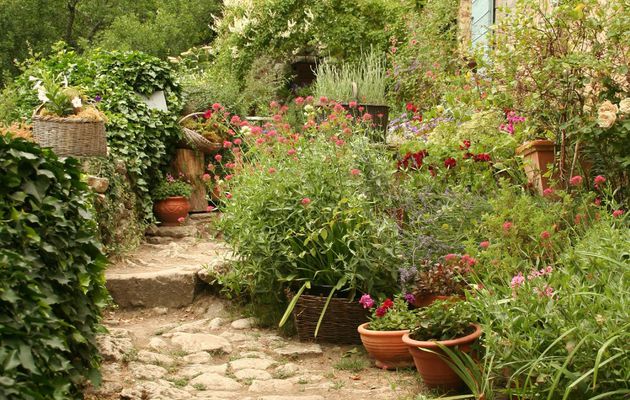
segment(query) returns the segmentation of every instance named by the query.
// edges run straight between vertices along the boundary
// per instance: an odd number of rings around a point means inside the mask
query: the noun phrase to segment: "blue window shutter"
[[[472,0],[471,40],[472,47],[484,46],[483,47],[487,46],[488,40],[489,28],[494,22],[494,0]]]

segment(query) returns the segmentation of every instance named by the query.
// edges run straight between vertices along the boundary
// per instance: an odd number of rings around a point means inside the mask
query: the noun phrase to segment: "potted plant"
[[[172,175],[167,174],[166,179],[157,186],[153,192],[153,199],[155,200],[154,209],[157,218],[166,226],[172,226],[183,222],[186,218],[190,209],[188,198],[191,194],[192,188],[190,184],[180,179],[176,179]]]
[[[449,366],[441,347],[456,348],[460,351],[471,352],[471,346],[481,336],[481,326],[475,323],[476,319],[470,303],[463,301],[456,302],[442,301],[436,301],[430,306],[418,312],[418,326],[402,338],[413,358],[415,365],[425,384],[432,388],[458,388],[462,386],[463,382],[457,373]]]
[[[50,147],[59,156],[107,156],[107,145],[105,129],[106,117],[93,105],[87,104],[87,99],[78,88],[68,86],[67,78],[62,75],[55,77],[49,73],[42,71],[40,78],[30,76],[38,95],[38,99],[43,102],[35,111],[32,118],[33,124],[33,140],[43,147]]]
[[[516,149],[516,154],[523,158],[523,166],[528,179],[529,184],[537,191],[541,194],[549,187],[550,178],[548,172],[550,168],[549,165],[553,166],[556,158],[555,145],[553,141],[546,139],[535,139],[537,140],[528,141],[524,143]]]
[[[369,322],[360,325],[358,329],[363,345],[372,358],[374,358],[377,367],[385,369],[405,368],[414,365],[406,344],[401,340],[404,334],[409,333],[409,329],[416,325],[416,314],[409,308],[409,304],[414,302],[414,296],[410,294],[396,296],[393,301],[387,297],[378,307],[369,294],[361,296],[360,303],[364,308],[373,310]]]
[[[464,288],[467,286],[466,277],[470,271],[471,267],[475,265],[476,261],[472,256],[466,255],[461,256],[454,254],[448,254],[436,263],[429,260],[424,260],[416,272],[412,291],[415,297],[414,307],[424,307],[428,306],[437,300],[456,299],[461,298],[464,293]]]
[[[389,109],[386,99],[386,66],[383,57],[373,51],[363,55],[360,62],[356,64],[343,64],[339,66],[327,62],[319,63],[316,74],[317,78],[314,91],[322,106],[326,106],[327,101],[340,102],[347,112],[355,118],[366,120],[366,116],[368,116],[374,128],[379,131],[379,135],[374,138],[384,142],[388,124]]]

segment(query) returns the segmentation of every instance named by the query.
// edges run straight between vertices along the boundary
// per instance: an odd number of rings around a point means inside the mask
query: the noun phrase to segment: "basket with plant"
[[[387,298],[378,306],[368,293],[363,295],[359,302],[364,308],[371,310],[370,321],[359,326],[358,331],[364,346],[379,368],[388,369],[409,367],[414,365],[406,344],[402,340],[402,336],[417,325],[417,313],[408,307],[415,301],[413,294],[398,294],[393,301]]]
[[[224,142],[230,138],[230,133],[234,134],[234,129],[230,120],[228,120],[229,115],[221,104],[215,103],[212,108],[203,112],[197,112],[189,114],[181,118],[179,122],[184,134],[184,141],[180,143],[180,147],[198,150],[204,153],[212,153],[216,152],[222,148]]]
[[[43,102],[35,111],[32,118],[33,124],[33,138],[41,147],[50,147],[58,156],[107,156],[107,145],[105,129],[106,116],[93,105],[101,99],[94,99],[93,104],[89,104],[86,98],[78,88],[68,86],[67,78],[62,75],[55,77],[48,73],[41,71],[41,77],[29,77],[34,83],[33,89],[37,91],[39,100]]]

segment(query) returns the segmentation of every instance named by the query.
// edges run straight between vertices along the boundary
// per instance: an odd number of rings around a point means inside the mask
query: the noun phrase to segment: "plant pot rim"
[[[411,330],[407,330],[383,331],[371,330],[366,327],[371,323],[369,321],[358,326],[357,330],[358,330],[359,334],[371,335],[376,336],[386,336],[397,337],[402,335],[400,334],[408,334]]]
[[[530,153],[534,151],[543,151],[547,150],[549,151],[553,151],[555,147],[555,142],[548,139],[539,139],[535,140],[529,141],[523,143],[523,144],[516,148],[516,154],[526,154]]]
[[[420,341],[409,338],[409,332],[402,336],[402,341],[411,347],[419,348],[418,347],[433,349],[439,349],[439,344],[447,347],[451,347],[472,342],[480,337],[482,332],[481,326],[478,324],[470,324],[475,327],[475,331],[468,335],[461,337],[453,339],[441,341]]]
[[[174,200],[186,199],[187,200],[188,198],[184,196],[170,196],[164,199],[156,200],[157,201]]]

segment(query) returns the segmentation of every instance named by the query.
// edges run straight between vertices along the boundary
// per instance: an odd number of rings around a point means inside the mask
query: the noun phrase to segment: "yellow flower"
[[[624,98],[619,104],[619,110],[622,114],[626,114],[630,113],[630,98]]]
[[[607,111],[600,111],[598,115],[598,125],[603,128],[607,129],[613,126],[616,121],[616,114],[615,112]]]
[[[616,114],[618,111],[618,107],[608,100],[603,103],[600,106],[598,110],[599,113],[612,112],[610,113]]]

